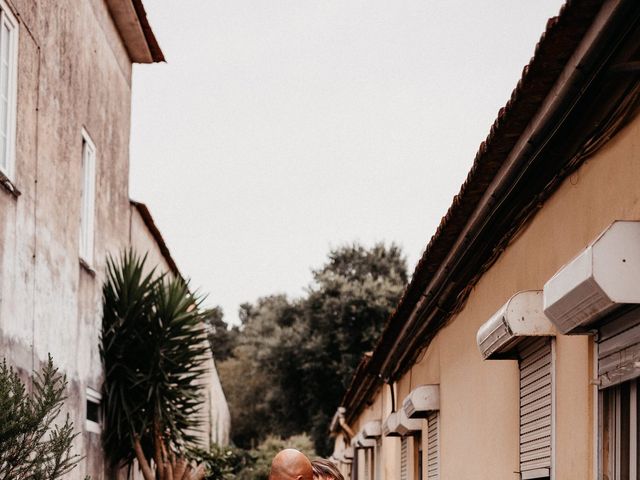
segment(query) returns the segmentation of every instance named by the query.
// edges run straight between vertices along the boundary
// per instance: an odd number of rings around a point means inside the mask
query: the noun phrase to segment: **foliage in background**
[[[235,480],[240,472],[244,469],[250,467],[254,464],[254,460],[248,451],[231,446],[221,446],[213,443],[209,451],[199,450],[194,453],[194,458],[199,462],[207,466],[206,480]]]
[[[332,452],[328,432],[329,423],[363,354],[373,349],[387,319],[395,307],[407,281],[406,263],[399,246],[378,244],[369,249],[357,244],[332,249],[324,266],[312,271],[313,280],[304,297],[292,301],[282,294],[260,298],[255,304],[244,304],[240,311],[241,327],[233,342],[232,355],[218,364],[218,371],[228,400],[232,418],[232,434],[235,444],[250,449],[269,435],[286,437],[305,432],[311,435],[316,451],[325,456]],[[210,340],[215,347],[218,335],[211,335]]]
[[[283,294],[260,299],[255,305],[244,304],[241,308],[242,332],[234,352],[234,356],[218,364],[218,370],[230,409],[233,441],[238,445],[245,448],[253,448],[270,434],[286,437],[305,431],[299,427],[306,421],[306,415],[301,412],[296,400],[287,396],[282,386],[287,372],[283,371],[282,361],[276,366],[273,356],[283,354],[286,358],[285,350],[292,336],[292,325],[300,313],[296,305],[292,305]],[[294,365],[289,365],[293,376],[297,371]],[[295,356],[290,358],[291,362],[297,361]]]
[[[49,357],[48,363],[43,367],[41,372],[32,374],[33,393],[28,393],[18,374],[3,361],[0,367],[0,480],[50,480],[59,479],[75,467],[81,457],[71,453],[73,439],[77,436],[68,415],[63,425],[59,426],[53,423],[60,412],[66,398],[65,393],[67,385],[66,377],[60,374]]]
[[[233,350],[236,345],[239,332],[239,326],[233,326],[229,327],[223,319],[223,312],[219,305],[206,311],[204,319],[207,327],[207,337],[210,343],[210,346],[216,361],[220,362],[225,360],[233,355]]]
[[[132,251],[127,251],[117,261],[111,258],[107,261],[107,277],[103,289],[103,315],[102,338],[100,351],[105,370],[104,394],[105,416],[104,443],[108,456],[114,464],[130,464],[136,457],[146,480],[171,478],[175,480],[203,478],[205,469],[202,465],[195,467],[189,459],[190,452],[196,448],[194,435],[200,423],[199,409],[202,403],[200,387],[196,384],[206,371],[203,361],[208,348],[204,323],[204,313],[199,309],[201,298],[190,293],[187,284],[181,279],[155,275],[154,270],[147,271],[145,265],[146,257],[140,258]]]

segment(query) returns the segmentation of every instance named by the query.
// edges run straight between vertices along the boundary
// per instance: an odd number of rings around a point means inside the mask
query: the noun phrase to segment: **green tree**
[[[218,365],[218,370],[230,408],[233,440],[237,445],[249,449],[271,434],[286,437],[301,432],[300,426],[305,417],[300,412],[301,408],[295,400],[284,395],[283,383],[286,379],[284,361],[295,363],[295,358],[288,355],[300,310],[298,305],[290,302],[283,294],[260,298],[255,305],[245,304],[241,306],[240,315],[242,327],[233,356]]]
[[[32,393],[28,393],[18,374],[3,361],[0,365],[0,480],[56,480],[70,472],[81,458],[71,453],[73,439],[77,436],[68,415],[62,426],[54,425],[64,403],[67,384],[66,378],[53,365],[51,356],[40,373],[32,375]]]
[[[304,302],[305,312],[304,318],[308,328],[303,356],[307,359],[302,365],[302,375],[306,381],[306,402],[312,415],[310,431],[317,450],[322,454],[331,453],[328,438],[328,425],[337,407],[363,354],[373,349],[386,321],[395,307],[407,281],[406,262],[399,247],[392,244],[388,249],[381,243],[370,249],[354,244],[332,250],[326,264],[313,272],[314,281]]]
[[[238,336],[240,331],[238,326],[230,326],[224,320],[224,315],[221,307],[217,306],[204,312],[204,318],[207,329],[207,337],[216,362],[222,362],[233,355],[233,351],[237,344]]]
[[[199,426],[199,409],[202,403],[199,381],[205,372],[204,361],[208,347],[200,296],[191,293],[183,279],[155,275],[154,269],[147,273],[145,266],[146,256],[142,259],[131,251],[124,253],[119,261],[108,259],[107,278],[103,288],[103,317],[101,353],[105,368],[104,397],[105,409],[105,449],[114,464],[129,464],[136,457],[146,480],[165,479],[185,480],[202,479],[205,473],[203,465],[195,466],[189,460],[190,452],[196,448],[195,433]]]
[[[283,437],[305,432],[310,433],[317,451],[324,456],[331,452],[328,437],[328,425],[363,354],[373,349],[385,322],[395,307],[407,280],[406,263],[399,246],[378,244],[369,249],[354,243],[332,250],[325,264],[312,272],[313,280],[303,298],[291,301],[281,294],[259,299],[256,303],[242,305],[240,313],[242,326],[231,363],[221,366],[221,379],[229,400],[232,417],[234,439],[241,447],[262,441],[268,433]]]

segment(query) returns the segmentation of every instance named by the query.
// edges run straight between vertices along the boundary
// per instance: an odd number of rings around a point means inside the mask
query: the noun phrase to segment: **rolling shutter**
[[[401,453],[400,476],[400,480],[409,480],[408,477],[409,468],[408,463],[408,437],[401,437]]]
[[[640,308],[628,312],[616,319],[607,323],[600,328],[598,340],[598,371],[600,388],[606,388],[636,378],[640,377]]]
[[[520,467],[522,479],[539,479],[550,478],[551,467],[552,425],[552,346],[550,337],[535,337],[523,344],[520,350],[520,360],[519,364],[520,376]]]
[[[371,460],[370,454],[371,456],[370,450],[368,447],[367,449],[363,449],[364,457],[364,479],[367,480],[372,480],[371,477],[371,464],[370,460]]]
[[[427,480],[439,480],[439,413],[436,411],[432,411],[427,418]]]

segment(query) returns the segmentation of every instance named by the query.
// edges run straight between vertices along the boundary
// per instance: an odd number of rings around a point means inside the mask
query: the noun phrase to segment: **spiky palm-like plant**
[[[105,369],[104,399],[105,407],[105,448],[114,464],[130,464],[135,457],[139,463],[146,480],[171,478],[175,480],[203,478],[203,466],[196,467],[188,461],[189,452],[195,447],[195,434],[199,425],[198,411],[202,402],[199,381],[206,371],[204,364],[207,347],[203,314],[199,308],[202,298],[191,293],[183,279],[156,275],[154,270],[146,272],[146,256],[141,258],[132,251],[126,251],[118,261],[110,258],[107,263],[107,277],[103,289],[103,316],[101,354]]]

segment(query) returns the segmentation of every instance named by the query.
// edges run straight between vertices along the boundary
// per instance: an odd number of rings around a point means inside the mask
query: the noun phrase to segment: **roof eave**
[[[156,225],[147,206],[143,203],[130,199],[130,203],[139,213],[145,225],[154,239],[161,253],[168,265],[172,273],[184,281],[184,278],[181,274],[168,248],[164,239]]]
[[[107,5],[116,26],[119,32],[130,58],[133,63],[153,63],[166,61],[148,21],[144,7],[141,0],[106,0]]]
[[[561,180],[580,164],[576,157],[567,156],[567,162],[536,196],[532,197],[536,202],[525,203],[529,198],[521,195],[522,210],[505,220],[515,222],[507,231],[508,224],[501,225],[502,238],[484,238],[487,251],[475,256],[483,257],[464,271],[459,271],[459,262],[448,263],[447,259],[453,256],[452,245],[457,244],[466,249],[479,238],[464,233],[480,203],[485,200],[493,211],[498,199],[486,193],[499,174],[517,143],[522,141],[532,119],[544,112],[547,103],[553,100],[556,82],[569,66],[571,57],[584,42],[587,28],[597,23],[598,12],[606,14],[608,9],[623,11],[617,8],[622,4],[630,9],[637,8],[636,4],[623,0],[610,0],[605,2],[592,1],[586,2],[568,1],[558,18],[551,20],[531,62],[525,69],[522,77],[505,108],[501,109],[486,141],[481,145],[467,180],[429,243],[397,308],[390,318],[367,366],[367,376],[357,371],[341,403],[347,408],[346,416],[353,419],[379,388],[380,383],[366,379],[372,377],[388,383],[398,379],[419,353],[418,347],[424,348],[437,332],[461,307],[478,277],[492,262],[517,229],[535,210],[559,184]],[[441,274],[450,279],[436,288],[431,288],[435,279]],[[576,121],[574,128],[586,129],[584,121]],[[556,158],[549,156],[547,163],[539,162],[545,169]],[[544,124],[550,128],[560,115]],[[579,149],[579,145],[566,146],[566,154],[571,148]],[[574,85],[571,90],[580,91],[582,85]],[[588,112],[602,117],[607,112]],[[611,89],[605,89],[609,95],[614,95]],[[618,33],[612,28],[608,28],[613,35]],[[441,303],[441,298],[446,298],[448,303]],[[615,94],[622,90],[623,84]]]

